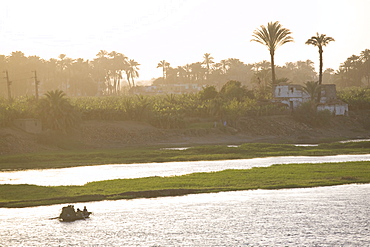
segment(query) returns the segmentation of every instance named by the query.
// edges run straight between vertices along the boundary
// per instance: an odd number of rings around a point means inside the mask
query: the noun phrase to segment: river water
[[[275,164],[302,163],[340,162],[355,161],[370,161],[370,154],[363,155],[347,155],[325,156],[296,156],[274,157],[235,160],[207,161],[177,162],[159,163],[129,164],[88,166],[57,169],[31,170],[10,172],[0,172],[0,184],[32,184],[49,186],[66,185],[82,185],[88,182],[124,178],[134,178],[156,176],[168,176],[181,175],[199,172],[206,172],[219,171],[227,169],[249,169],[255,167],[266,167]]]
[[[156,246],[370,246],[370,184],[296,189],[239,191],[235,192],[227,192],[147,199],[108,201],[74,204],[81,208],[85,205],[93,214],[90,219],[66,223],[49,219],[58,216],[63,205],[57,205],[12,209],[0,208],[0,246]],[[284,163],[331,162],[370,160],[370,155],[342,155],[319,157],[281,157],[220,161],[178,162],[142,164],[94,166],[44,170],[32,170],[16,172],[0,172],[1,183],[30,183],[43,185],[82,184],[87,182],[107,179],[155,176],[166,176],[231,169],[247,169],[253,167]]]
[[[0,246],[191,246],[370,246],[370,222],[370,184],[363,185],[348,185],[300,189],[262,190],[213,193],[161,198],[94,202],[76,205],[80,207],[85,206],[94,213],[90,219],[66,223],[48,219],[59,214],[62,205],[46,206],[16,209],[8,209],[0,208]]]

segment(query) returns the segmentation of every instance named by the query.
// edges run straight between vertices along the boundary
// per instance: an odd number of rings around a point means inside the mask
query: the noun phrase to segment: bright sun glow
[[[78,1],[15,0],[3,2],[0,12],[0,54],[7,55],[14,51],[23,51],[26,56],[37,55],[44,59],[57,58],[59,54],[64,54],[74,59],[78,58],[93,59],[99,50],[116,51],[124,54],[140,63],[140,79],[148,79],[161,76],[161,70],[156,68],[157,63],[165,58],[174,67],[200,61],[204,53],[211,53],[215,61],[230,58],[237,58],[246,63],[252,63],[270,59],[265,47],[250,41],[253,30],[272,21],[278,21],[285,27],[292,31],[295,42],[285,45],[276,51],[276,65],[283,65],[287,62],[310,59],[317,65],[318,55],[315,47],[304,45],[305,41],[318,32],[334,38],[336,41],[331,43],[325,49],[324,67],[336,70],[350,55],[357,55],[362,51],[370,48],[370,32],[366,31],[370,22],[370,16],[367,12],[370,8],[370,0],[341,0],[307,1],[285,0],[280,1],[210,0],[142,0],[135,1],[121,0],[96,1],[76,0]]]

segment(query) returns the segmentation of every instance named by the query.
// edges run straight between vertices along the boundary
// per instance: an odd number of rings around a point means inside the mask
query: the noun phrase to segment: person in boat
[[[83,212],[78,208],[77,207],[76,216],[76,217],[80,218],[84,218]]]
[[[83,211],[84,214],[88,213],[86,206],[84,206]]]

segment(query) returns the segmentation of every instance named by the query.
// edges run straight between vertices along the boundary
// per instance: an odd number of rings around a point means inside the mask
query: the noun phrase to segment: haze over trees
[[[307,81],[319,81],[319,84],[326,83],[335,83],[338,89],[354,86],[370,87],[370,53],[368,48],[359,54],[350,56],[337,70],[330,68],[323,71],[323,47],[335,39],[322,34],[317,34],[309,39],[305,43],[319,47],[319,74],[315,72],[314,62],[310,60],[303,60],[294,62],[290,61],[280,66],[275,65],[274,57],[277,48],[282,45],[293,41],[290,30],[284,27],[278,22],[270,22],[265,26],[261,26],[252,33],[253,41],[263,44],[268,48],[271,60],[258,62],[251,64],[246,64],[238,58],[227,58],[216,62],[211,53],[205,53],[199,56],[199,60],[188,64],[172,67],[170,61],[164,60],[159,61],[157,68],[162,70],[162,77],[157,78],[152,81],[153,85],[171,84],[195,84],[199,87],[214,86],[216,90],[220,90],[229,81],[237,81],[249,90],[254,90],[255,96],[259,99],[268,99],[271,94],[271,86],[280,83],[291,83],[304,85]],[[61,90],[68,96],[98,96],[121,95],[129,93],[131,88],[136,87],[139,79],[140,63],[119,52],[100,50],[92,60],[86,60],[81,58],[73,59],[64,54],[60,54],[57,58],[46,60],[36,56],[26,57],[22,51],[14,51],[9,55],[0,55],[0,67],[4,73],[0,80],[0,97],[12,97],[42,95],[51,90]]]
[[[19,51],[13,52],[8,56],[0,55],[0,66],[3,71],[8,71],[10,86],[13,96],[15,97],[35,94],[34,77],[34,71],[37,71],[37,78],[40,83],[39,87],[42,93],[46,93],[47,91],[59,89],[69,96],[121,95],[124,85],[129,88],[135,86],[135,78],[139,78],[139,63],[132,59],[130,59],[123,54],[115,51],[109,52],[102,50],[99,51],[94,59],[89,61],[81,58],[75,59],[70,58],[65,54],[60,54],[57,59],[53,58],[45,60],[37,56],[32,56],[26,57],[23,52]],[[4,79],[0,81],[0,96],[7,97],[5,93],[7,86],[7,81]],[[126,74],[126,80],[124,80],[124,74]]]
[[[8,98],[8,81],[12,97],[27,96],[35,95],[35,70],[37,74],[39,96],[49,91],[58,89],[63,91],[68,96],[122,95],[131,88],[136,86],[136,81],[139,76],[140,64],[133,59],[130,59],[118,52],[109,52],[101,50],[97,53],[97,57],[91,61],[80,58],[72,59],[63,54],[56,59],[44,60],[37,56],[26,57],[21,51],[12,52],[9,56],[0,55],[0,66],[3,70],[8,72],[8,79],[4,73],[0,80],[0,96]],[[168,61],[163,60],[158,63],[158,68],[162,69],[163,76],[153,81],[153,85],[164,84],[183,84],[190,83],[202,86],[211,85],[220,90],[227,81],[234,80],[241,82],[246,87],[257,91],[262,98],[268,97],[272,82],[272,69],[271,62],[265,61],[247,64],[236,58],[231,58],[215,61],[210,53],[205,53],[203,57],[200,57],[200,61],[173,68]],[[350,56],[347,60],[342,63],[338,70],[328,69],[322,72],[321,83],[335,83],[339,89],[354,86],[370,86],[370,52],[367,48],[359,54]],[[314,68],[314,62],[307,60],[305,61],[287,62],[282,66],[275,66],[275,71],[277,75],[276,83],[286,83],[303,84],[308,81],[320,80]]]

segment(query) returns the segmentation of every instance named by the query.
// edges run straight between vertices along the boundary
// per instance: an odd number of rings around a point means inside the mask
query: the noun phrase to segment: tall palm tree
[[[370,49],[365,49],[365,50],[361,52],[361,59],[365,62],[369,61],[370,59]]]
[[[361,58],[363,62],[364,68],[364,70],[363,68],[365,78],[367,78],[368,87],[370,87],[370,51],[369,49],[365,49],[365,50],[361,52]]]
[[[205,53],[203,57],[204,59],[203,64],[205,64],[207,69],[207,72],[206,79],[208,79],[210,71],[210,65],[214,63],[213,59],[214,59],[211,55],[210,53]]]
[[[61,54],[58,56],[59,60],[58,63],[60,70],[62,80],[61,84],[62,82],[62,88],[66,88],[65,89],[67,93],[69,86],[70,88],[70,80],[71,74],[70,68],[74,60],[66,56],[66,54]],[[65,85],[63,85],[64,84],[65,82]]]
[[[139,68],[138,67],[140,64],[134,60],[132,59],[131,58],[128,62],[128,66],[126,72],[128,82],[130,87],[131,87],[130,79],[131,77],[132,87],[135,87],[134,78],[140,77],[139,76],[139,71],[138,73]]]
[[[202,67],[202,63],[201,62],[198,62],[190,64],[192,80],[192,82],[197,82],[202,81],[202,80],[204,77],[206,71],[205,71],[206,69]]]
[[[225,75],[227,71],[230,65],[230,64],[229,60],[222,60],[220,61],[222,68],[223,75],[224,73]]]
[[[121,88],[120,81],[121,83],[122,75],[122,71],[127,69],[127,59],[128,59],[124,54],[116,52],[117,51],[113,51],[108,54],[110,58],[110,67],[109,69],[110,73],[109,73],[112,78],[113,82],[113,87],[112,85],[113,93],[117,93]]]
[[[101,85],[98,87],[104,87],[104,89],[100,89],[103,93],[103,91],[107,91],[106,87],[110,84],[109,79],[109,71],[110,63],[108,55],[108,52],[105,50],[101,50],[96,54],[96,58],[92,60],[91,65],[92,63],[93,68],[92,72],[94,80],[96,81],[97,85]]]
[[[95,55],[99,58],[100,58],[108,56],[108,52],[105,50],[101,50]]]
[[[188,84],[191,80],[191,69],[192,71],[191,66],[190,64],[185,64],[187,65],[183,66],[184,72],[185,70],[185,74],[186,82],[188,82]]]
[[[177,69],[177,73],[179,82],[183,83],[184,81],[185,76],[186,78],[186,71],[183,66],[178,66]]]
[[[319,69],[319,83],[321,86],[322,82],[323,66],[323,47],[327,45],[329,42],[334,41],[335,41],[332,37],[328,37],[324,34],[322,34],[316,33],[316,36],[312,36],[311,38],[307,40],[305,44],[309,45],[313,45],[318,47],[319,49],[319,58],[320,62]]]
[[[158,63],[157,68],[162,68],[163,74],[163,83],[164,83],[166,76],[166,72],[170,65],[170,63],[169,63],[164,60],[163,60]]]
[[[292,42],[295,40],[290,36],[291,32],[288,28],[283,28],[281,24],[277,21],[275,22],[269,22],[267,26],[268,27],[261,25],[260,29],[254,31],[252,36],[255,38],[250,41],[255,41],[268,47],[270,54],[271,59],[272,77],[272,84],[276,84],[275,73],[275,68],[274,57],[276,49],[280,46],[286,43]]]

